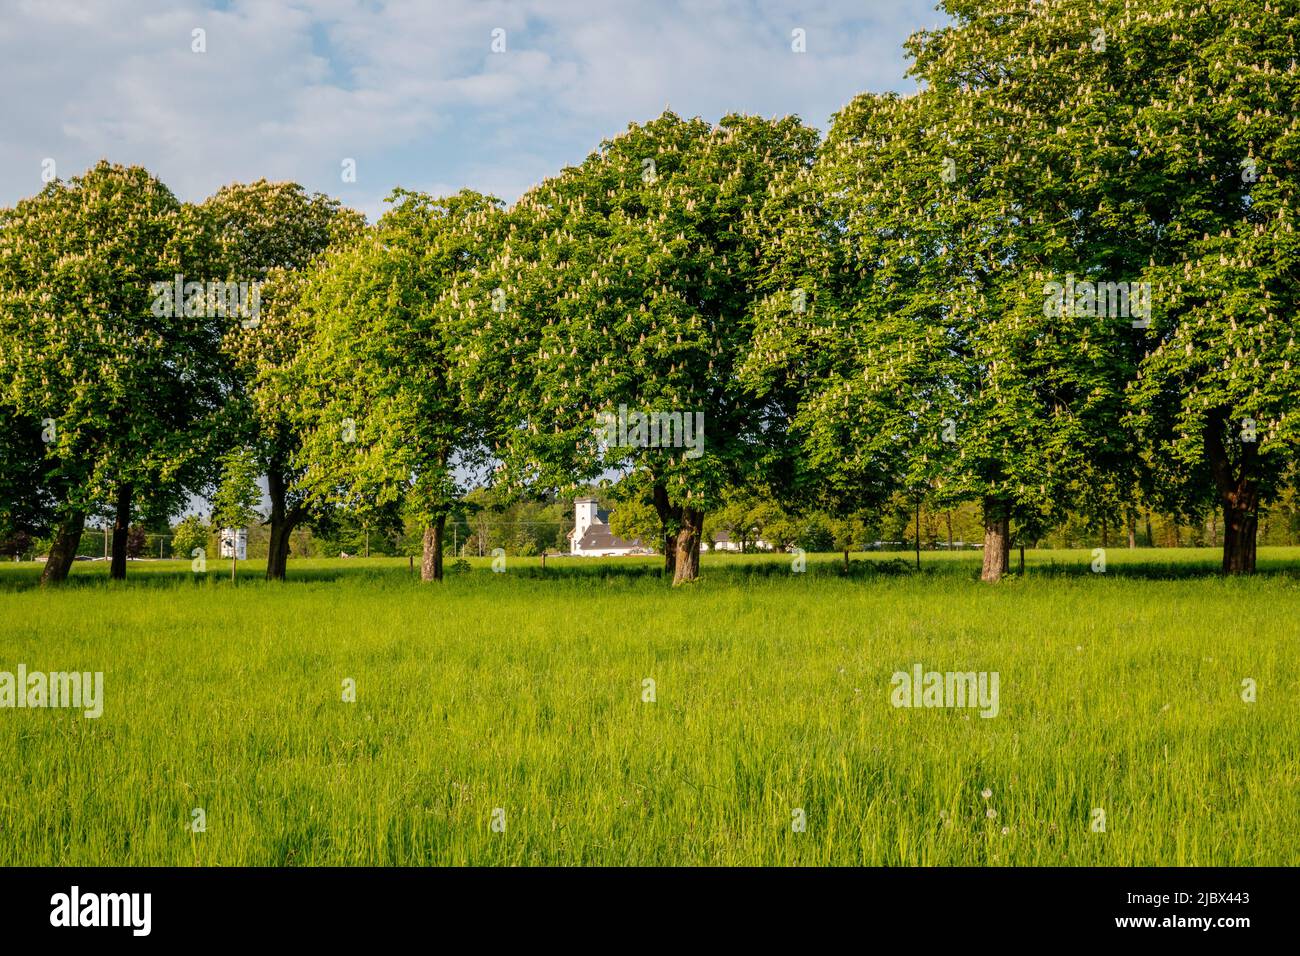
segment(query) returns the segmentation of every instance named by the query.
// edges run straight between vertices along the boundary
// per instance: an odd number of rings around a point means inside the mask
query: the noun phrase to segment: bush
[[[173,532],[172,545],[172,556],[179,558],[190,558],[195,548],[208,548],[209,530],[197,516],[190,515],[184,518],[176,526]]]

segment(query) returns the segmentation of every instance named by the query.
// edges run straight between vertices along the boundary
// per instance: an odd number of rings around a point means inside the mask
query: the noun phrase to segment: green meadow
[[[705,556],[699,583],[673,591],[657,577],[658,560],[510,559],[501,574],[480,559],[439,585],[418,583],[403,559],[291,561],[288,583],[266,584],[258,561],[244,564],[236,587],[218,561],[198,576],[183,562],[132,562],[126,584],[110,585],[104,563],[79,563],[64,589],[38,589],[39,564],[0,565],[0,671],[103,671],[103,715],[94,720],[70,709],[0,708],[0,865],[1295,865],[1300,862],[1300,549],[1262,549],[1254,579],[1218,578],[1218,551],[1109,550],[1106,573],[1092,573],[1089,552],[1030,552],[1025,573],[993,586],[978,583],[978,554],[923,554],[919,573],[908,555],[856,555],[846,576],[840,555],[809,556],[806,573],[791,573],[789,557]],[[920,664],[925,671],[998,673],[997,716],[968,707],[894,707],[891,676]]]

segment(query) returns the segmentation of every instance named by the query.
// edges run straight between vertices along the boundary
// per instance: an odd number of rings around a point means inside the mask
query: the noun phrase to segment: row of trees
[[[0,213],[0,500],[6,524],[56,529],[44,580],[65,577],[87,517],[108,512],[114,522],[113,575],[125,575],[125,535],[133,517],[172,513],[187,494],[246,479],[245,456],[264,474],[270,498],[270,578],[283,577],[292,529],[341,510],[369,521],[398,513],[422,527],[424,578],[440,579],[447,522],[471,487],[486,483],[497,501],[570,493],[616,471],[628,499],[653,510],[675,584],[697,576],[703,520],[739,488],[846,522],[867,521],[898,496],[944,508],[975,501],[984,521],[984,579],[1006,573],[1013,532],[1032,540],[1072,513],[1222,510],[1225,573],[1253,571],[1258,514],[1295,463],[1297,349],[1293,333],[1300,245],[1294,228],[1300,147],[1295,9],[1235,0],[1199,7],[1175,0],[949,0],[950,25],[909,39],[917,95],[861,95],[836,116],[825,140],[798,120],[729,115],[716,124],[669,114],[630,128],[509,207],[471,190],[440,198],[398,189],[377,224],[293,184],[231,185],[199,205],[182,204],[144,170],[103,164]],[[609,441],[598,417],[621,408],[702,418],[705,441]],[[258,295],[233,298],[189,279],[253,285]]]

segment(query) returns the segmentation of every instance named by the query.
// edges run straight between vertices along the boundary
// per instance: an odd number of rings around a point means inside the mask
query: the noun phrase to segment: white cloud
[[[9,204],[40,189],[41,159],[53,156],[61,176],[74,175],[101,158],[146,165],[184,199],[199,200],[227,182],[260,178],[291,179],[333,193],[373,214],[393,186],[464,185],[512,197],[564,163],[581,160],[602,138],[671,107],[680,114],[716,118],[726,112],[799,113],[818,127],[851,96],[864,89],[907,88],[899,45],[908,32],[935,20],[927,1],[787,4],[734,0],[665,4],[619,0],[595,6],[587,0],[528,0],[524,2],[300,0],[283,5],[246,0],[215,10],[196,0],[106,0],[92,4],[60,0],[23,0],[0,23],[0,58],[7,92],[0,152],[0,202]],[[343,185],[338,174],[344,156],[358,160],[358,183]],[[790,52],[790,29],[806,29],[808,53]],[[206,29],[207,53],[191,53],[191,30]],[[491,53],[491,31],[506,29],[507,53]]]

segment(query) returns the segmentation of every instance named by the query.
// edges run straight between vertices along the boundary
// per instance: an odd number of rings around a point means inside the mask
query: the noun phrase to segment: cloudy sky
[[[184,200],[199,201],[227,182],[263,178],[292,180],[339,197],[374,217],[394,185],[439,193],[472,186],[510,200],[544,177],[584,158],[603,139],[665,110],[715,120],[731,110],[772,116],[794,113],[824,130],[832,113],[860,91],[913,90],[900,44],[911,31],[943,22],[932,0],[680,0],[208,0],[0,0],[0,74],[5,92],[0,110],[0,206],[39,191],[49,159],[59,177],[75,176],[100,158],[146,166]],[[803,30],[806,53],[792,51],[794,30]],[[344,182],[344,162],[355,161],[355,182]]]

